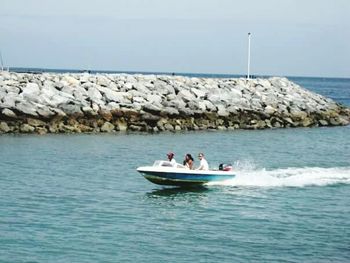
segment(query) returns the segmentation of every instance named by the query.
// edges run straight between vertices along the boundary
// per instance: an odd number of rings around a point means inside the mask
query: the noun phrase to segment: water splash
[[[350,167],[344,167],[324,168],[316,167],[294,168],[287,168],[271,170],[261,169],[250,169],[253,167],[249,166],[245,170],[243,166],[236,168],[237,174],[234,179],[222,182],[210,183],[209,185],[245,186],[264,187],[294,187],[317,186],[323,186],[337,184],[350,184]]]

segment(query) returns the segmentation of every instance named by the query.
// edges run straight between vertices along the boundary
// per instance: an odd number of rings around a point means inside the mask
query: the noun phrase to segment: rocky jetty
[[[192,78],[180,76],[113,74],[62,74],[44,73],[40,74],[5,72],[0,72],[0,133],[69,133],[92,132],[137,131],[157,132],[162,131],[198,130],[213,129],[221,130],[234,129],[253,129],[348,125],[350,120],[350,110],[334,101],[304,89],[285,78],[254,79],[250,80],[242,78]]]

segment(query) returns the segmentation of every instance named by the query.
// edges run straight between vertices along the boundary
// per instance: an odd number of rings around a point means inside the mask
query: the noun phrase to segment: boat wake
[[[234,179],[218,182],[208,183],[208,185],[246,186],[259,187],[294,187],[317,186],[324,186],[338,184],[350,184],[350,167],[321,168],[319,167],[291,168],[287,168],[271,170],[261,169],[252,169],[252,167],[238,167],[236,168],[237,174]]]

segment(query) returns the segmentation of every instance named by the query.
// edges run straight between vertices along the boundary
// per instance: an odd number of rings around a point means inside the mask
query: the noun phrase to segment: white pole
[[[247,78],[249,81],[250,77],[250,51],[251,37],[251,33],[248,33],[248,56],[247,71]]]
[[[3,64],[3,60],[2,55],[0,50],[0,58],[1,66],[1,70],[2,72],[4,68]]]

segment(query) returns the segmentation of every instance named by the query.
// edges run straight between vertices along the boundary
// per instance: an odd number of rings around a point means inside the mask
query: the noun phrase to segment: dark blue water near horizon
[[[151,134],[133,133],[57,135],[0,135],[0,262],[224,262],[350,262],[350,126],[340,127],[282,129],[251,131],[240,130],[221,132],[206,131]],[[147,181],[136,171],[137,167],[152,164],[154,160],[163,159],[168,151],[174,151],[177,162],[181,162],[185,153],[190,152],[195,156],[199,152],[204,152],[211,168],[217,168],[220,162],[232,162],[237,175],[233,180],[207,186],[199,189],[182,189],[155,185]],[[290,77],[291,80],[310,90],[331,98],[345,105],[350,105],[349,94],[350,79],[312,78]]]

